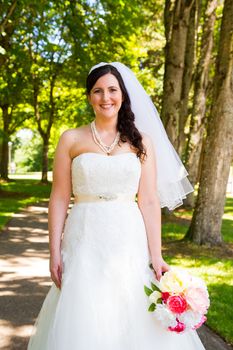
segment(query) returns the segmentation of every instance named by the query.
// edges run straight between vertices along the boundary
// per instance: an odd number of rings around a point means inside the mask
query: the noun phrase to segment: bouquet
[[[199,328],[207,319],[205,315],[210,304],[208,291],[205,282],[200,278],[192,276],[185,271],[176,269],[174,268],[164,273],[159,282],[158,280],[151,282],[151,288],[144,286],[145,292],[149,298],[150,305],[148,311],[153,312],[155,317],[160,321],[164,327],[170,331],[180,333],[189,330],[193,330]]]

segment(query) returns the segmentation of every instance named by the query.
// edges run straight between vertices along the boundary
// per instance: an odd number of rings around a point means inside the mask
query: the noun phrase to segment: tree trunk
[[[191,85],[192,78],[193,72],[193,68],[195,49],[195,44],[196,32],[197,24],[196,26],[197,16],[197,12],[196,1],[193,6],[191,11],[186,43],[185,58],[184,71],[182,87],[181,98],[181,104],[179,120],[178,146],[178,153],[183,156],[186,140],[185,127],[188,117],[188,109],[189,93]]]
[[[172,1],[170,0],[166,0],[165,4],[164,15],[164,24],[166,41],[165,52],[165,58],[166,58],[169,51],[169,44],[171,39],[172,29],[173,18],[174,10],[174,5]]]
[[[3,135],[2,146],[1,159],[1,163],[0,170],[1,178],[7,181],[9,180],[8,176],[8,172],[9,154],[8,156],[9,149],[8,145],[9,137],[9,124],[8,105],[2,105],[1,107],[2,111],[3,123]]]
[[[39,83],[37,78],[32,75],[33,87],[33,101],[35,118],[37,123],[38,129],[39,132],[43,141],[42,156],[42,170],[41,183],[42,183],[46,184],[48,181],[47,177],[48,165],[48,143],[49,143],[48,139],[49,139],[47,134],[42,128],[41,124],[41,120],[38,97],[40,89],[39,88]]]
[[[224,6],[216,68],[215,82],[213,96],[212,108],[207,130],[203,160],[198,196],[196,205],[190,227],[185,238],[191,239],[198,244],[203,244],[207,243],[211,245],[221,244],[222,240],[221,230],[222,218],[224,211],[227,184],[231,162],[233,157],[233,127],[233,47],[233,4],[232,0],[225,0]]]
[[[47,135],[43,137],[43,142],[42,159],[42,173],[41,182],[45,184],[49,183],[48,182],[48,178],[47,176],[48,170],[48,155],[49,139]]]
[[[54,94],[53,95],[55,84],[56,78],[56,74],[55,74],[51,77],[50,84],[50,108],[49,113],[48,124],[45,132],[42,132],[42,130],[41,125],[39,128],[41,135],[43,139],[43,143],[42,162],[42,175],[41,182],[46,184],[47,182],[48,184],[48,176],[47,178],[48,170],[48,157],[49,141],[51,132],[51,128],[53,124],[54,120],[55,113],[55,109]],[[38,102],[37,103],[37,113],[39,113],[39,109]],[[37,119],[40,120],[40,118]]]
[[[9,159],[8,154],[9,150],[8,145],[8,138],[5,136],[3,136],[2,147],[1,164],[1,178],[7,181],[9,180],[8,175],[8,161]]]
[[[169,138],[176,150],[178,146],[179,122],[180,105],[184,68],[184,64],[186,44],[187,35],[189,22],[190,12],[194,3],[194,0],[176,0],[174,6],[173,15],[172,32],[170,42],[166,46],[165,68],[164,79],[163,96],[161,116]]]
[[[213,42],[213,35],[216,16],[216,9],[218,4],[218,0],[209,0],[206,5],[205,18],[204,16],[203,32],[200,50],[200,57],[194,77],[194,91],[193,106],[190,124],[190,129],[186,152],[186,166],[189,173],[189,179],[194,186],[199,180],[198,176],[200,167],[200,157],[203,144],[203,140],[206,127],[205,115],[206,109],[206,95],[209,78],[209,72]],[[194,200],[194,194],[192,193],[185,202],[189,206],[193,204]]]

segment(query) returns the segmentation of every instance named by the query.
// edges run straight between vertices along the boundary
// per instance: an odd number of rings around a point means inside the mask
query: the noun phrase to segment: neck
[[[97,129],[101,132],[113,132],[115,133],[117,129],[117,118],[118,117],[109,119],[103,118],[97,118],[96,116],[95,120],[95,124]]]

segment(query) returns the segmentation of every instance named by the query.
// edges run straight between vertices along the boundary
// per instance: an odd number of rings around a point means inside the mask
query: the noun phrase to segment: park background
[[[189,172],[189,179],[196,190],[184,200],[184,205],[173,212],[163,209],[163,246],[164,256],[170,264],[183,266],[206,280],[210,294],[211,306],[208,315],[207,325],[233,345],[233,322],[231,308],[233,301],[233,242],[232,232],[233,226],[233,22],[233,0],[143,0],[56,1],[0,0],[0,193],[0,227],[4,229],[14,213],[31,204],[48,200],[51,187],[53,156],[58,139],[64,130],[88,123],[94,118],[85,93],[85,79],[91,66],[99,62],[119,61],[129,66],[135,73],[156,105],[169,138]]]

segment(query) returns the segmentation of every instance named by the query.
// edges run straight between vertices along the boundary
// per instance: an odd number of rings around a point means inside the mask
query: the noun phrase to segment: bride
[[[161,249],[161,207],[166,206],[171,210],[182,204],[182,200],[193,188],[186,177],[187,173],[180,160],[168,139],[153,104],[132,72],[123,64],[115,62],[110,64],[102,63],[93,67],[87,78],[87,96],[96,117],[90,124],[64,132],[60,138],[55,154],[53,174],[53,183],[49,206],[50,271],[53,284],[46,297],[35,324],[28,346],[28,350],[143,350],[147,348],[165,350],[200,350],[204,348],[196,332],[180,334],[175,334],[164,329],[148,310],[148,301],[143,288],[154,276],[159,280],[163,272],[168,271],[170,266],[163,260]],[[72,192],[74,196],[74,204],[67,218],[66,215]],[[149,267],[151,261],[154,273]]]

